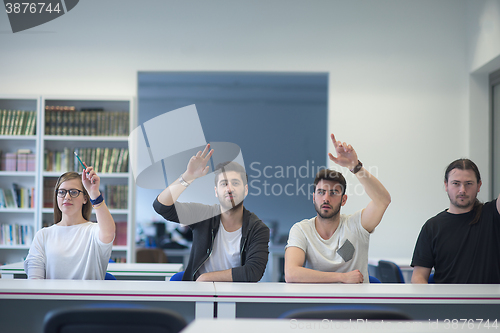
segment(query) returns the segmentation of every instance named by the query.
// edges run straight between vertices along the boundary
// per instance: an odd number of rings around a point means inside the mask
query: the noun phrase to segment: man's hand
[[[336,151],[337,157],[335,157],[329,152],[329,157],[332,161],[341,166],[347,168],[351,171],[358,163],[358,158],[356,153],[352,146],[340,141],[336,141],[334,134],[331,134],[331,139]]]
[[[343,273],[342,282],[343,283],[363,283],[364,278],[363,277],[362,273],[358,270],[353,270],[353,271],[345,273]]]
[[[226,269],[226,270],[203,273],[195,280],[198,282],[231,282],[233,281],[232,276],[232,269]]]
[[[191,158],[188,163],[187,169],[183,175],[183,179],[187,182],[191,182],[196,179],[200,177],[204,176],[208,173],[209,167],[207,164],[209,160],[213,153],[213,148],[211,151],[208,143],[203,152],[199,151],[196,155]]]
[[[199,151],[196,155],[191,158],[188,163],[187,169],[182,176],[183,180],[189,183],[200,177],[204,176],[208,173],[209,167],[207,164],[209,160],[213,153],[213,149],[210,151],[210,144],[207,144],[203,152]],[[168,206],[172,206],[186,188],[186,186],[180,184],[180,179],[178,179],[173,182],[164,190],[158,195],[157,200],[162,204]]]
[[[209,278],[206,274],[202,274],[195,280],[198,282],[212,282],[213,280]]]

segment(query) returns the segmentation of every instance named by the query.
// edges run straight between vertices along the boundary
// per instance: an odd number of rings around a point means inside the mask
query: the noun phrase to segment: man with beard
[[[317,174],[314,183],[313,202],[318,216],[297,223],[291,228],[285,254],[285,282],[324,283],[356,283],[369,282],[368,269],[368,247],[370,234],[380,222],[385,211],[391,200],[390,195],[383,185],[364,168],[352,146],[336,140],[332,133],[331,137],[337,156],[336,158],[330,153],[329,158],[338,165],[348,168],[358,179],[372,201],[363,209],[351,215],[340,214],[340,208],[347,202],[346,188],[347,184],[343,175],[339,172],[327,169],[320,170]]]
[[[208,143],[203,152],[199,152],[189,160],[186,171],[174,182],[167,187],[157,198],[153,204],[154,209],[167,220],[189,225],[193,232],[193,243],[188,264],[183,275],[183,281],[216,281],[257,282],[262,278],[267,264],[268,258],[269,228],[254,214],[244,208],[243,201],[248,193],[247,175],[244,168],[236,162],[224,163],[216,167],[215,176],[215,194],[221,204],[211,206],[194,203],[181,203],[177,202],[178,197],[194,180],[207,174],[209,169],[208,162],[213,152]]]
[[[458,159],[450,164],[445,171],[444,184],[450,203],[450,207],[427,221],[422,228],[415,247],[411,265],[414,269],[412,277],[412,283],[427,283],[433,266],[435,270],[434,279],[435,283],[469,284],[485,283],[496,284],[500,283],[500,196],[495,200],[483,204],[476,198],[482,184],[479,171],[475,163],[468,159]]]

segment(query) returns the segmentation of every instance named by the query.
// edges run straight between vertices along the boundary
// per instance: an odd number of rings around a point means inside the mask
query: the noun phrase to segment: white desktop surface
[[[132,301],[214,301],[214,288],[213,283],[196,283],[188,281],[131,281],[109,280],[38,280],[16,279],[0,279],[0,299],[40,299],[95,300]]]
[[[197,319],[180,332],[182,333],[198,333],[202,332],[209,333],[234,332],[243,333],[268,332],[335,332],[346,332],[369,333],[377,332],[418,333],[424,333],[431,332],[438,333],[454,331],[464,331],[485,332],[498,331],[494,328],[488,328],[482,323],[478,321],[474,321],[466,323],[458,322],[457,326],[452,329],[452,323],[441,321],[436,322],[420,321],[384,321],[384,322],[372,320],[365,322],[348,321],[312,320],[265,319]]]
[[[390,284],[386,283],[368,284],[309,284],[287,283],[234,283],[214,282],[216,293],[219,301],[238,302],[279,302],[350,303],[447,303],[491,303],[500,304],[500,285],[454,285],[432,284],[419,285],[413,284]]]
[[[109,263],[107,271],[115,276],[163,276],[167,279],[176,273],[183,270],[183,264],[175,263],[158,264],[144,263]],[[14,274],[21,275],[26,275],[24,268],[24,262],[14,263],[0,266],[0,272],[2,279],[14,279]]]
[[[399,284],[359,284],[355,285],[339,284],[304,284],[282,283],[234,283],[214,282],[217,299],[218,318],[230,319],[239,318],[277,318],[288,310],[311,306],[345,304],[370,305],[377,304],[381,306],[396,307],[409,314],[413,318],[452,318],[453,313],[464,316],[470,310],[464,306],[473,307],[474,311],[468,316],[479,316],[472,319],[480,318],[481,313],[486,315],[482,318],[492,318],[492,311],[496,318],[500,312],[500,285],[441,285],[437,284],[425,285]]]

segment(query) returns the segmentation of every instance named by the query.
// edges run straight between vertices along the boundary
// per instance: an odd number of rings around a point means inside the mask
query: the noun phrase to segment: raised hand
[[[213,153],[213,149],[210,149],[210,144],[207,144],[203,152],[200,151],[194,156],[189,160],[186,172],[183,175],[183,177],[186,182],[190,182],[200,177],[204,176],[208,173],[209,167],[207,164],[209,160]]]
[[[329,157],[332,161],[341,166],[347,168],[351,171],[358,163],[358,158],[356,153],[352,146],[340,141],[336,141],[334,134],[332,132],[331,137],[335,149],[337,157],[333,156],[333,154],[329,153]]]
[[[92,200],[93,199],[97,198],[100,194],[99,188],[100,182],[100,178],[96,173],[93,168],[94,167],[85,167],[87,168],[83,170],[82,175],[82,181],[83,185],[89,194]]]

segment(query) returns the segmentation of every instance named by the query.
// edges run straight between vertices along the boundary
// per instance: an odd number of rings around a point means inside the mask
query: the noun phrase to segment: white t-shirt
[[[304,267],[320,271],[345,273],[357,269],[361,272],[364,278],[364,283],[369,283],[368,268],[368,258],[369,238],[370,234],[361,224],[361,210],[351,215],[345,215],[341,214],[339,225],[330,239],[324,240],[318,233],[315,226],[315,218],[308,219],[295,223],[290,231],[287,247],[293,246],[302,249],[305,253],[305,263]]]
[[[81,224],[66,226],[53,225],[38,231],[35,236],[24,264],[25,271],[30,279],[64,279],[87,280],[102,280],[104,279],[112,249],[112,242],[106,244],[99,240],[99,227],[97,223],[89,222]]]
[[[225,230],[221,222],[215,238],[212,253],[205,263],[200,267],[199,271],[200,275],[207,272],[210,272],[226,270],[232,268],[241,266],[241,260],[240,247],[242,231],[242,227],[232,233]]]

